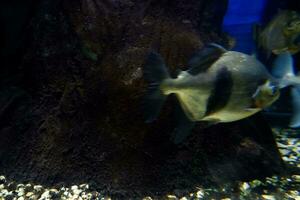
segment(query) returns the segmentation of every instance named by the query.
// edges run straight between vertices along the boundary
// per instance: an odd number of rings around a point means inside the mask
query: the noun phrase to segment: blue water
[[[254,52],[254,46],[252,30],[253,24],[261,23],[263,15],[267,0],[253,0],[249,1],[245,0],[229,0],[229,3],[227,12],[223,22],[223,31],[234,37],[236,41],[236,45],[233,50],[239,51],[250,54]]]

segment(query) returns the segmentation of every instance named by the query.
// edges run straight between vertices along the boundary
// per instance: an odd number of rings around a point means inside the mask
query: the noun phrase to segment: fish
[[[145,80],[148,84],[148,89],[145,96],[144,105],[144,111],[146,122],[150,123],[156,120],[168,95],[174,94],[178,100],[182,113],[172,136],[173,143],[180,144],[190,133],[196,122],[202,121],[212,124],[232,122],[246,118],[258,112],[271,105],[279,98],[281,89],[291,85],[295,86],[292,90],[293,100],[293,104],[297,113],[295,113],[291,121],[291,127],[296,127],[300,126],[300,77],[295,75],[293,67],[293,59],[291,54],[287,52],[279,55],[275,60],[272,72],[269,72],[265,66],[258,60],[254,56],[235,51],[229,51],[217,44],[211,44],[196,53],[189,62],[187,70],[180,71],[177,77],[171,77],[167,67],[161,55],[153,51],[150,52],[145,62],[143,71]]]
[[[296,11],[287,10],[283,10],[273,17],[273,19],[263,28],[258,25],[254,25],[254,39],[257,44],[258,48],[260,48],[266,51],[268,56],[272,53],[276,55],[287,52],[294,54],[298,53],[300,50],[300,13]]]

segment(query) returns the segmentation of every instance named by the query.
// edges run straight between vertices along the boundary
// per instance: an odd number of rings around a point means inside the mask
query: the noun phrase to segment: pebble
[[[87,184],[81,184],[79,187],[79,188],[84,190],[89,189],[89,185]]]
[[[300,175],[292,175],[292,179],[299,183],[300,183]]]
[[[288,191],[288,194],[286,196],[290,198],[292,198],[296,200],[300,200],[300,192],[295,190],[291,190],[293,191]]]
[[[75,189],[77,190],[73,190],[73,194],[76,195],[78,195],[83,191],[79,189]]]
[[[25,192],[29,192],[32,191],[33,187],[31,184],[26,184],[25,187]]]
[[[267,200],[276,200],[274,196],[273,195],[269,195],[263,194],[262,197]]]
[[[72,187],[71,185],[71,190],[77,190],[78,188],[78,186],[74,185]]]
[[[280,149],[280,153],[284,156],[286,156],[290,154],[292,152],[290,150],[284,149]]]
[[[205,192],[201,189],[197,191],[196,196],[196,197],[200,199],[200,198],[204,198],[205,193],[203,193]]]
[[[41,199],[49,199],[50,198],[50,194],[49,191],[45,191],[41,196]]]
[[[244,182],[241,187],[242,190],[248,190],[250,187],[249,183],[245,182]]]
[[[36,185],[32,188],[36,191],[38,191],[38,192],[43,190],[43,186],[39,185]]]
[[[24,196],[25,194],[25,189],[24,188],[20,188],[16,191],[18,192],[18,196]]]
[[[25,196],[27,197],[30,197],[34,195],[34,193],[33,192],[29,192],[28,193],[27,192]]]
[[[8,190],[7,189],[3,189],[2,191],[1,189],[1,194],[5,194],[3,195],[8,194]]]
[[[168,200],[177,200],[178,198],[174,195],[167,195]]]

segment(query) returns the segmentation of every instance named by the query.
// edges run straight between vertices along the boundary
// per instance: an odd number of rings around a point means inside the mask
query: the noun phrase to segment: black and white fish
[[[145,111],[147,122],[151,122],[157,118],[164,101],[169,94],[175,94],[178,99],[184,114],[179,122],[174,135],[174,142],[179,143],[188,135],[196,121],[206,121],[211,123],[230,122],[242,119],[250,116],[269,106],[280,97],[280,89],[291,85],[300,86],[300,78],[294,75],[293,62],[290,53],[284,53],[278,56],[274,64],[272,76],[268,71],[265,66],[254,57],[246,54],[234,51],[228,51],[216,44],[212,44],[203,50],[199,52],[190,60],[188,71],[181,71],[177,78],[171,78],[162,58],[159,54],[152,52],[149,54],[144,67],[144,76],[149,85],[148,92],[146,96]],[[293,103],[296,111],[291,123],[292,127],[300,126],[300,91],[297,87],[293,87],[292,94],[294,96]]]

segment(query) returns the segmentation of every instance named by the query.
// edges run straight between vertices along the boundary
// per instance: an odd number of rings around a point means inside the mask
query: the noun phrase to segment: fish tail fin
[[[145,118],[146,122],[149,123],[155,120],[157,117],[166,98],[166,96],[163,92],[160,87],[162,82],[166,79],[170,77],[167,69],[162,58],[158,53],[152,52],[147,56],[146,62],[144,66],[144,77],[145,79],[148,83],[148,89],[145,96],[144,106]]]
[[[282,88],[296,84],[293,82],[297,79],[294,71],[294,67],[292,55],[288,52],[287,52],[279,55],[278,55],[273,64],[272,71],[272,75],[279,80],[279,87]]]
[[[274,77],[279,79],[280,81],[279,85],[281,89],[282,88],[289,86],[293,86],[291,89],[291,100],[293,111],[292,117],[290,123],[290,127],[295,128],[300,126],[300,76],[295,74],[293,59],[290,53],[283,53],[278,56],[275,61],[272,73]]]
[[[289,126],[293,128],[295,128],[300,127],[300,88],[299,86],[297,87],[293,87],[291,90],[292,102],[293,110],[293,114],[291,119],[290,122]]]

